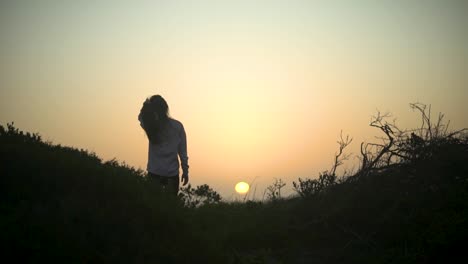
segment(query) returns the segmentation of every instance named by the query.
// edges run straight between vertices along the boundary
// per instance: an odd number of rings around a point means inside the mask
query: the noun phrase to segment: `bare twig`
[[[343,131],[341,131],[340,134],[340,140],[336,142],[339,144],[339,149],[338,153],[335,154],[335,158],[333,166],[331,170],[330,170],[332,175],[335,175],[337,167],[343,164],[343,161],[348,159],[349,158],[349,154],[342,157],[343,151],[348,145],[350,145],[353,139],[354,138],[350,138],[349,135],[346,135],[346,138],[343,138]]]

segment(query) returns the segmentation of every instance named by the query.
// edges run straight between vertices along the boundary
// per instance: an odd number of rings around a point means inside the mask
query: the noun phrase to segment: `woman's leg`
[[[154,174],[149,172],[148,176],[150,179],[151,184],[154,186],[157,191],[163,191],[168,193],[171,195],[177,196],[178,195],[179,187],[179,176],[172,176],[168,177]]]
[[[160,192],[162,190],[161,177],[160,175],[157,175],[150,172],[148,172],[148,175],[147,175],[150,181],[150,183],[154,188],[156,191]]]
[[[168,183],[167,181],[166,190],[169,194],[176,196],[178,195],[179,187],[179,176],[170,176],[172,177],[167,177]]]

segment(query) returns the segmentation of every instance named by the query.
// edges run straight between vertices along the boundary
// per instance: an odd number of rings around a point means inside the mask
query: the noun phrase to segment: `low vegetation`
[[[389,115],[378,113],[370,123],[385,135],[376,143],[361,143],[359,170],[338,175],[337,168],[350,157],[344,150],[353,141],[349,136],[341,137],[332,168],[319,174],[317,178],[299,179],[292,184],[298,195],[286,199],[281,197],[281,189],[287,184],[279,179],[266,189],[266,201],[224,202],[218,193],[207,185],[182,187],[179,198],[169,197],[152,189],[143,172],[115,160],[105,161],[87,151],[44,142],[39,135],[22,132],[11,124],[0,126],[0,238],[4,259],[13,259],[19,262],[106,263],[441,263],[452,257],[461,256],[468,237],[468,137],[465,130],[451,131],[441,114],[435,123],[431,121],[430,107],[420,104],[411,104],[412,109],[421,114],[422,121],[415,130],[400,130],[394,122],[388,122]]]

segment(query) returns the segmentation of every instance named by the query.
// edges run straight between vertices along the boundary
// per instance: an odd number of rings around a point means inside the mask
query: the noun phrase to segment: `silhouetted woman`
[[[147,167],[148,175],[158,187],[172,194],[177,195],[179,188],[179,165],[181,162],[182,172],[181,180],[184,186],[187,184],[189,179],[188,170],[189,167],[188,162],[186,136],[184,128],[182,123],[170,117],[168,105],[162,96],[158,95],[154,95],[147,99],[142,106],[138,119],[148,138],[149,142],[148,160]]]

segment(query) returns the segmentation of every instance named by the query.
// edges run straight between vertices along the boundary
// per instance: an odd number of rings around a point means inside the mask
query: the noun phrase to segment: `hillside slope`
[[[450,256],[463,254],[462,246],[468,242],[468,148],[467,139],[448,141],[431,150],[431,154],[410,163],[395,164],[367,175],[348,179],[316,195],[266,202],[224,203],[210,204],[196,208],[185,207],[180,201],[158,195],[144,177],[144,173],[114,161],[104,162],[95,155],[86,151],[43,142],[39,135],[24,133],[10,125],[6,128],[0,126],[0,223],[3,258],[10,257],[21,262],[65,262],[69,263],[98,262],[127,263],[406,263],[438,263]]]

